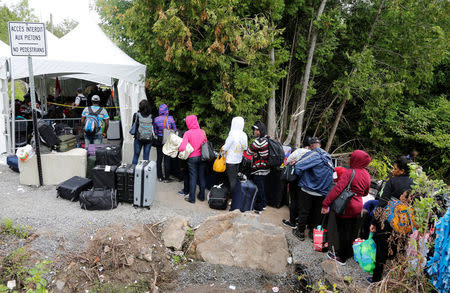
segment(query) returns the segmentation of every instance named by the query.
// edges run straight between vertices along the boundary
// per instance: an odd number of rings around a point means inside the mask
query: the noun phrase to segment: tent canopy
[[[33,58],[33,68],[35,76],[57,74],[61,75],[82,74],[88,74],[92,76],[96,76],[97,81],[99,76],[110,79],[112,78],[130,82],[135,84],[144,85],[145,73],[146,67],[132,59],[122,51],[108,38],[97,24],[90,19],[86,19],[79,23],[76,28],[60,39],[47,32],[47,40],[48,56],[44,57],[37,57]],[[27,57],[12,57],[12,79],[19,79],[28,77]]]

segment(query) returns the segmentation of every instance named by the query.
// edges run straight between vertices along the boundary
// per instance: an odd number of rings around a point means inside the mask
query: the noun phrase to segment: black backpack
[[[43,144],[50,148],[54,148],[55,146],[59,145],[60,141],[57,136],[53,128],[44,121],[39,119],[37,122],[37,127],[40,139]]]
[[[281,143],[272,139],[268,138],[269,153],[268,164],[271,167],[280,167],[284,162],[285,157],[285,153],[283,147]]]

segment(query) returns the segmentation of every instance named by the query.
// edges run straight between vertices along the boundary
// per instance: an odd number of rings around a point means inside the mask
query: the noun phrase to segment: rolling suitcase
[[[89,144],[88,149],[88,155],[90,156],[94,156],[96,155],[96,151],[97,149],[107,147],[111,145],[105,144]]]
[[[96,157],[94,156],[88,156],[87,158],[87,162],[86,177],[92,179],[92,171],[95,166]]]
[[[122,156],[121,147],[119,146],[106,146],[108,147],[100,148],[96,149],[95,153],[96,159],[96,165],[120,165],[122,160]]]
[[[134,196],[133,205],[136,207],[145,207],[149,208],[153,201],[155,196],[156,188],[156,164],[154,161],[150,161],[140,160],[136,166],[135,171],[134,192]]]
[[[119,202],[124,202],[133,203],[134,199],[133,191],[134,189],[134,166],[131,164],[123,164],[116,169],[116,181],[117,197]]]
[[[57,191],[57,197],[59,197],[72,201],[77,201],[79,198],[81,192],[90,189],[92,186],[92,180],[90,179],[85,178],[77,176],[75,176],[57,185],[56,189]]]
[[[242,212],[249,211],[253,210],[256,196],[258,189],[254,183],[249,180],[244,181],[238,181],[233,195],[232,202],[230,209],[232,211],[238,209]]]
[[[115,189],[115,173],[117,166],[113,165],[112,166],[108,165],[98,165],[93,168],[92,172],[92,176],[93,184],[94,188],[98,189],[100,188]]]

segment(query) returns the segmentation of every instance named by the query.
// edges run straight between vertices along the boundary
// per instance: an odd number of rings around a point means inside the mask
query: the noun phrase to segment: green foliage
[[[10,280],[16,280],[17,288],[21,287],[24,284],[26,284],[27,272],[26,267],[26,263],[29,259],[30,255],[23,247],[20,247],[7,256],[3,259],[0,259],[1,268],[0,271],[0,284],[6,284]]]
[[[25,292],[30,293],[43,293],[48,292],[46,288],[47,286],[47,282],[44,276],[49,273],[50,269],[49,270],[49,265],[51,262],[47,260],[46,260],[38,262],[34,267],[33,267],[28,270],[28,275],[29,275],[26,279],[27,286],[29,289]]]
[[[392,166],[393,168],[392,162],[388,157],[384,156],[383,157],[382,161],[381,159],[373,158],[371,162],[368,167],[368,169],[372,179],[379,180],[387,180],[390,174],[391,174]]]
[[[151,281],[143,279],[136,282],[129,283],[124,285],[122,284],[105,283],[101,283],[97,282],[94,286],[89,289],[89,292],[94,293],[108,293],[112,292],[119,293],[135,293],[146,292],[150,291],[151,285],[152,287]]]
[[[3,5],[0,6],[0,40],[4,42],[9,45],[8,21],[20,21],[37,22],[38,18],[34,14],[34,9],[30,8],[28,0],[22,0],[18,3],[10,7]]]
[[[68,18],[67,18],[62,21],[62,22],[55,25],[54,24],[52,29],[50,21],[46,22],[46,27],[48,31],[53,32],[54,35],[59,38],[63,37],[65,35],[75,28],[78,24],[78,22],[72,19]]]
[[[4,218],[0,226],[0,232],[3,234],[9,235],[13,235],[19,238],[23,239],[27,238],[31,230],[31,227],[29,227],[17,224],[18,225],[14,225],[12,220],[8,218]]]
[[[337,285],[335,284],[332,285],[332,288],[329,288],[322,280],[318,280],[316,284],[306,286],[313,292],[325,293],[326,292],[338,293],[339,292],[337,289]]]

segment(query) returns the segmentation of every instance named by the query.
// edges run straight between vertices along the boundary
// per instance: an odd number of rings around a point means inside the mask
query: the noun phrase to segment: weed
[[[22,247],[15,250],[0,262],[1,267],[0,274],[0,282],[3,284],[10,280],[16,280],[17,284],[17,287],[21,287],[26,282],[27,272],[25,268],[26,264],[30,256],[28,252]]]
[[[45,278],[44,279],[44,275],[48,274],[50,270],[48,266],[51,262],[47,260],[46,260],[38,262],[34,267],[33,267],[28,270],[28,275],[30,275],[26,278],[27,286],[29,289],[25,292],[30,293],[43,293],[47,292],[46,288],[47,286],[47,282]]]
[[[186,256],[182,255],[178,255],[174,254],[173,256],[172,254],[172,261],[174,265],[176,265],[183,264],[183,263],[187,262],[187,260]]]
[[[0,225],[0,231],[2,234],[9,235],[13,235],[19,238],[20,238],[24,239],[28,237],[30,233],[31,227],[29,227],[17,224],[18,225],[14,225],[12,220],[8,218],[4,218],[1,224]]]
[[[90,293],[109,293],[111,292],[120,293],[149,292],[152,284],[147,280],[139,280],[132,283],[121,285],[110,283],[102,283],[98,282],[92,287],[89,290]]]

